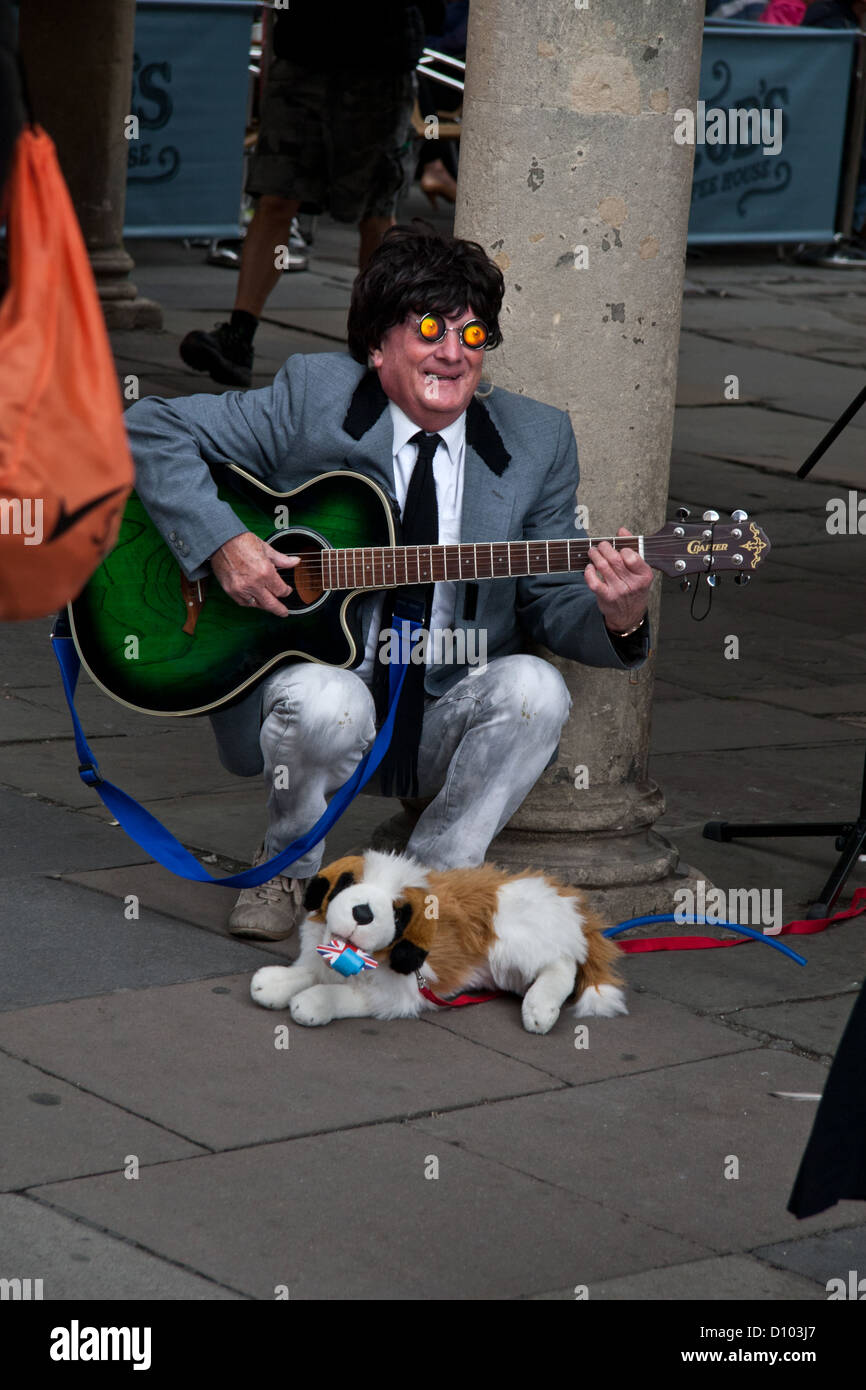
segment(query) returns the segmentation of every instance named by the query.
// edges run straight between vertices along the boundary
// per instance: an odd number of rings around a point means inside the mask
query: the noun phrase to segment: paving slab
[[[813,1053],[830,1062],[834,1056],[857,997],[856,991],[847,991],[841,995],[813,1000],[804,1000],[761,1008],[746,1008],[738,1010],[735,1017],[737,1025],[753,1029],[769,1038],[790,1040],[799,1049]]]
[[[347,313],[351,296],[347,289],[344,304],[337,308],[326,308],[314,307],[306,308],[296,307],[271,309],[269,304],[264,320],[293,331],[305,333],[329,340],[331,344],[331,351],[339,351],[345,349],[347,338]]]
[[[841,535],[830,537],[830,544],[820,543],[800,546],[796,555],[796,565],[799,570],[822,578],[835,589],[836,582],[850,580],[862,583],[864,546],[862,536]],[[835,603],[828,608],[835,622]],[[860,629],[862,633],[866,624],[862,624]],[[841,494],[847,499],[847,491]],[[832,491],[828,484],[827,492]]]
[[[778,686],[756,691],[752,698],[766,705],[781,705],[785,708],[802,710],[804,714],[828,715],[849,714],[866,714],[866,689],[860,681],[842,681],[837,685],[805,685],[802,690],[792,690],[787,686]]]
[[[764,514],[778,508],[804,507],[813,511],[824,506],[824,487],[811,476],[805,480],[797,480],[753,467],[716,458],[710,460],[699,450],[688,450],[674,440],[671,463],[669,516],[677,506],[684,505],[699,516],[710,506],[728,516],[734,509],[745,509],[753,519],[761,523]]]
[[[680,681],[694,691],[712,695],[739,694],[748,694],[765,686],[777,686],[789,678],[795,686],[822,682],[832,684],[841,678],[866,677],[866,652],[851,635],[843,640],[817,639],[801,632],[799,640],[783,631],[784,619],[758,620],[746,610],[736,615],[720,611],[710,614],[699,635],[664,632],[664,616],[659,642],[658,674],[664,679]],[[726,637],[732,633],[740,638],[740,660],[726,660],[724,654]]]
[[[519,998],[512,996],[480,1006],[438,1011],[427,1016],[439,1028],[538,1067],[572,1085],[585,1085],[607,1077],[655,1070],[686,1061],[754,1048],[755,1041],[713,1020],[696,1017],[695,1013],[643,992],[637,993],[627,988],[634,958],[623,955],[620,966],[625,981],[629,1014],[611,1019],[574,1019],[571,1007],[565,1008],[550,1033],[542,1037],[526,1033],[521,1024]]]
[[[194,796],[189,794],[157,800],[144,801],[153,814],[163,821],[184,844],[198,847],[230,860],[248,864],[256,847],[261,842],[267,822],[265,796],[257,779],[237,779],[235,786],[217,794]],[[372,828],[399,808],[397,801],[360,797],[337,824],[326,842],[327,859],[337,858],[360,843],[366,843]],[[80,812],[82,820],[109,821],[110,813],[97,801],[92,809]],[[207,865],[211,872],[219,875],[217,865]]]
[[[367,1123],[452,1106],[482,1103],[493,1097],[545,1091],[563,1084],[545,1070],[543,1059],[532,1066],[418,1020],[342,1020],[324,1028],[308,1029],[294,1024],[288,1012],[263,1010],[248,997],[252,968],[242,974],[31,1009],[0,1017],[0,1046],[210,1147],[223,1149]]]
[[[49,1057],[44,1068],[26,1064],[10,1056],[0,1054],[0,1081],[4,1097],[4,1131],[0,1162],[0,1190],[6,1191],[80,1175],[123,1170],[129,1154],[137,1157],[141,1167],[203,1152],[201,1147],[134,1114],[125,1103],[112,1104],[59,1078],[53,1071]],[[130,1187],[135,1181],[122,1179]]]
[[[168,1301],[238,1301],[244,1296],[129,1244],[61,1214],[28,1197],[10,1194],[0,1196],[0,1224],[3,1230],[3,1267],[5,1276],[42,1281],[42,1298],[54,1301]]]
[[[428,1134],[432,1153],[442,1142],[459,1143],[467,1150],[495,1160],[645,1222],[705,1244],[716,1253],[732,1253],[790,1235],[796,1220],[784,1210],[815,1112],[804,1106],[784,1108],[768,1094],[773,1090],[820,1090],[826,1069],[803,1058],[758,1047],[750,1051],[580,1087],[412,1121],[411,1127]],[[805,1234],[863,1220],[862,1204],[845,1203],[798,1226]],[[739,1178],[724,1178],[733,1157],[739,1162]],[[639,1268],[646,1269],[657,1261],[646,1259]]]
[[[785,821],[849,820],[856,814],[862,773],[862,748],[855,740],[849,743],[835,742],[816,747],[806,746],[780,749],[775,746],[749,749],[741,755],[702,752],[654,754],[649,767],[667,791],[667,813],[681,822],[692,821],[699,823],[718,818],[732,823]],[[829,865],[837,856],[832,840],[798,839],[789,841],[784,853],[813,856],[816,863]],[[751,848],[764,856],[779,853],[780,840],[753,839],[737,841],[722,847],[727,858]]]
[[[225,935],[227,919],[236,900],[237,890],[224,889],[180,878],[153,862],[115,869],[65,873],[64,880],[122,900],[130,893],[137,894],[141,905],[163,914]],[[209,799],[177,799],[168,810],[163,804],[154,804],[155,812],[170,818],[176,831],[182,830],[185,842],[227,845],[237,852],[237,862],[248,865],[257,823],[264,824],[264,801],[262,791],[246,788],[229,815],[223,805],[213,806]],[[400,807],[395,799],[360,796],[351,804],[326,838],[326,860],[334,860],[370,844],[375,827]],[[296,933],[284,942],[256,942],[258,947],[292,958],[297,955],[299,939]],[[205,863],[205,867],[216,877],[233,872],[234,865]]]
[[[765,944],[751,943],[729,950],[705,950],[688,952],[688,966],[680,968],[684,957],[668,957],[666,952],[636,955],[629,976],[634,988],[637,984],[653,993],[708,1014],[735,1021],[738,1009],[833,995],[858,989],[863,976],[866,923],[861,919],[851,919],[816,935],[783,938],[785,942],[808,961],[803,968]],[[663,928],[666,933],[677,935],[677,927]],[[783,1088],[788,1089],[823,1089],[819,1087]],[[681,929],[704,934],[697,928]]]
[[[28,743],[71,736],[71,724],[69,715],[64,719],[61,711],[23,700],[17,693],[5,690],[0,695],[0,745],[22,742]]]
[[[826,1294],[826,1284],[831,1279],[841,1278],[849,1284],[849,1271],[856,1271],[857,1282],[866,1276],[866,1225],[862,1221],[864,1208],[862,1203],[844,1203],[852,1209],[860,1207],[861,1221],[845,1229],[835,1230],[823,1234],[807,1235],[801,1239],[791,1238],[785,1241],[755,1249],[753,1254],[779,1268],[797,1273],[822,1285]],[[862,1301],[866,1288],[866,1283],[859,1290],[858,1301]],[[805,1228],[806,1222],[797,1224]]]
[[[705,696],[661,706],[653,714],[652,749],[656,753],[715,750],[725,752],[777,745],[806,745],[811,747],[827,743],[850,742],[845,730],[832,721],[828,722],[807,715],[745,699],[733,700],[713,699]]]
[[[674,447],[691,452],[702,451],[704,456],[742,462],[792,476],[826,433],[826,422],[779,410],[769,410],[753,405],[732,402],[718,407],[682,408],[675,414]],[[855,419],[834,443],[821,462],[821,478],[855,487],[863,481],[863,458],[866,451],[866,431]],[[866,352],[866,348],[860,350],[858,364],[866,370]]]
[[[13,1010],[49,1001],[101,995],[112,989],[126,993],[176,981],[217,977],[243,968],[252,972],[270,959],[251,943],[202,931],[143,908],[137,921],[125,919],[124,903],[66,882],[37,877],[7,878],[3,882],[2,916],[4,963],[0,979],[0,1009]],[[14,1033],[4,1034],[12,1050]]]
[[[35,1195],[61,1210],[91,1219],[158,1253],[260,1299],[273,1299],[276,1284],[288,1285],[290,1300],[329,1299],[471,1300],[518,1298],[542,1289],[592,1281],[646,1267],[648,1251],[659,1265],[705,1256],[707,1247],[619,1214],[438,1139],[431,1147],[430,1137],[413,1126],[386,1124],[161,1166],[125,1189],[114,1175],[38,1188]],[[438,1178],[424,1178],[432,1157],[438,1160]],[[419,1254],[419,1232],[436,1233],[428,1240]]]
[[[87,740],[104,776],[139,800],[149,802],[171,797],[178,788],[210,796],[235,789],[239,780],[223,769],[215,753],[212,733],[197,722],[195,726],[162,733],[159,738],[97,737]],[[35,791],[39,795],[72,807],[96,807],[101,805],[95,791],[81,782],[78,773],[78,760],[71,736],[46,742],[7,744],[0,748],[0,781],[8,786]]]
[[[750,1256],[731,1255],[654,1269],[612,1280],[601,1280],[588,1289],[588,1297],[593,1301],[731,1301],[794,1301],[823,1300],[826,1296],[824,1288],[805,1278],[775,1269]],[[534,1296],[536,1300],[553,1301],[574,1300],[574,1288],[567,1289]]]
[[[111,699],[83,676],[76,692],[75,703],[86,737],[120,735],[142,737],[171,733],[200,724],[200,720],[179,721],[140,714]],[[0,739],[5,740],[6,713],[12,711],[19,722],[23,737],[42,737],[71,736],[72,724],[62,687],[56,684],[26,688],[14,693],[7,692],[8,700],[0,705]]]
[[[794,355],[784,351],[771,351],[734,340],[722,341],[715,337],[685,329],[680,334],[680,372],[676,404],[725,406],[759,399],[775,407],[829,422],[834,421],[862,387],[862,372],[855,368]],[[739,402],[728,402],[725,397],[725,378],[732,374],[738,377]]]
[[[121,865],[145,860],[145,853],[125,837],[119,836],[115,831],[64,808],[38,801],[33,794],[20,794],[0,787],[0,841],[3,851],[0,855],[0,879],[29,873],[60,874],[68,871]],[[0,922],[6,919],[3,900],[0,896]]]
[[[0,629],[0,686],[18,690],[35,685],[58,684],[60,679],[56,661],[51,652],[49,637],[52,625],[51,617],[12,624],[4,623]]]

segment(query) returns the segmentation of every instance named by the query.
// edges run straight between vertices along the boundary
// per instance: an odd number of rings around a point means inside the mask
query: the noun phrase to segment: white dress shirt
[[[457,544],[460,540],[465,454],[465,411],[452,424],[438,430],[442,442],[437,447],[433,460],[433,468],[438,510],[438,544]],[[409,442],[419,429],[392,400],[388,405],[393,427],[393,454],[395,494],[402,514],[418,452],[418,444]],[[456,587],[453,581],[435,582],[430,623],[431,630],[450,628],[453,623]],[[364,660],[354,673],[370,685],[376,658],[384,595],[377,602],[367,635]],[[433,643],[428,642],[426,659],[429,664]]]

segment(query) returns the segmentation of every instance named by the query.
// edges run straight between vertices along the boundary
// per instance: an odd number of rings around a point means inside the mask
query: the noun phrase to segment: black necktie
[[[417,757],[423,719],[425,662],[413,662],[408,665],[399,702],[391,743],[380,768],[382,790],[386,795],[417,796]],[[407,546],[438,544],[438,512],[432,459],[441,440],[439,435],[418,431],[409,442],[418,443],[418,453],[410,481],[402,516],[402,543]],[[389,685],[388,663],[381,660],[382,634],[389,629],[399,632],[403,620],[413,618],[429,630],[434,585],[430,583],[402,586],[385,593],[373,679],[373,690],[379,722],[387,713]]]

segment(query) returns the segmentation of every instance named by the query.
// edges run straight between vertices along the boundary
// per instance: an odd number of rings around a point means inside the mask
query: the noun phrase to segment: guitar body
[[[293,591],[283,602],[292,611],[284,618],[238,605],[226,595],[212,574],[198,584],[186,580],[172,551],[154,526],[135,492],[127,503],[117,543],[68,610],[73,636],[84,667],[95,682],[113,698],[141,712],[165,716],[198,714],[219,708],[248,691],[265,674],[282,661],[305,659],[340,667],[357,665],[364,652],[357,616],[358,596],[370,590],[306,591],[296,569],[283,572]],[[377,483],[347,470],[326,473],[288,493],[276,493],[235,465],[227,466],[218,494],[229,503],[244,527],[284,553],[306,555],[330,548],[395,545],[395,531],[389,499]]]

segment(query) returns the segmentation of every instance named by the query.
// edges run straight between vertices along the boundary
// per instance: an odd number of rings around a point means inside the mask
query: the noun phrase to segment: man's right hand
[[[270,546],[250,531],[231,538],[209,557],[212,569],[225,592],[240,606],[257,607],[278,616],[288,616],[289,611],[279,600],[293,591],[278,571],[298,565],[300,557],[286,555]]]

